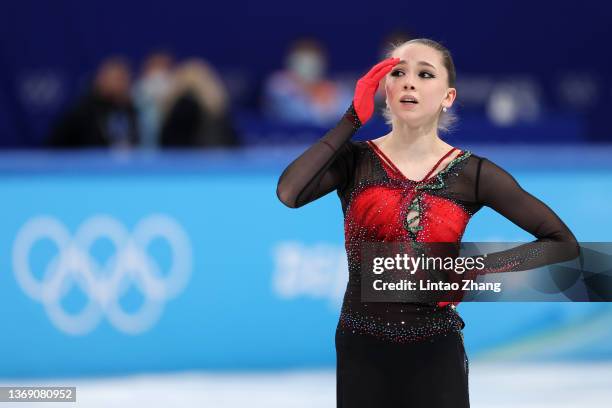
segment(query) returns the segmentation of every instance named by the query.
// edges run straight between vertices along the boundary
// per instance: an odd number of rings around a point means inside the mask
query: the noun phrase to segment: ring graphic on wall
[[[30,219],[19,229],[14,242],[12,256],[13,268],[18,284],[29,297],[41,303],[52,323],[63,332],[74,335],[86,334],[95,329],[104,317],[117,329],[128,334],[139,334],[149,329],[158,321],[166,302],[182,292],[190,278],[192,266],[192,252],[189,238],[179,223],[172,218],[162,214],[150,215],[138,222],[131,234],[115,217],[99,214],[86,219],[72,236],[63,223],[54,217],[38,216]],[[55,254],[42,266],[42,278],[35,277],[31,262],[35,260],[37,265],[41,263],[32,253],[35,245],[48,239],[56,248]],[[85,306],[75,313],[67,311],[62,301],[73,285],[78,285],[87,298]],[[133,286],[142,294],[142,304],[134,311],[126,311],[120,302],[121,298]],[[102,262],[92,255],[92,246],[101,240],[109,240],[113,246],[115,252]],[[170,249],[170,262],[161,262],[148,250],[157,239],[165,242]]]

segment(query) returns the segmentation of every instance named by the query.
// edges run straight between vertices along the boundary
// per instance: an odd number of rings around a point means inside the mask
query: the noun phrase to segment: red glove
[[[379,85],[380,80],[391,71],[393,67],[399,63],[400,59],[398,58],[388,58],[372,67],[369,72],[357,81],[353,102],[354,109],[361,123],[364,124],[370,119],[374,111],[374,97]]]

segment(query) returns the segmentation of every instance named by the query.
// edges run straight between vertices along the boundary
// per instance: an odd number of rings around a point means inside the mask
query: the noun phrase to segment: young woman
[[[438,129],[445,129],[452,118],[447,112],[456,98],[454,63],[448,50],[437,42],[426,39],[413,39],[395,48],[389,58],[376,65],[357,82],[353,103],[338,125],[310,147],[286,168],[278,182],[277,195],[284,204],[292,208],[300,207],[334,190],[338,192],[344,214],[346,248],[349,265],[349,279],[336,332],[337,370],[337,406],[344,408],[400,407],[457,408],[469,406],[468,385],[468,361],[461,332],[465,325],[452,303],[361,302],[360,249],[364,242],[460,242],[468,221],[482,206],[488,206],[536,237],[536,241],[505,251],[488,254],[483,273],[530,269],[546,264],[576,258],[578,249],[574,235],[548,206],[521,188],[511,175],[491,161],[465,150],[449,145],[438,136]],[[382,137],[364,142],[350,140],[353,135],[373,114],[375,92],[384,77],[387,108],[391,131]],[[572,250],[561,252],[547,249],[544,242],[566,242]]]

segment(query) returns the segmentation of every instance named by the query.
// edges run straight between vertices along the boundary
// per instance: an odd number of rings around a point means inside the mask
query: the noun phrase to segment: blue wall
[[[0,235],[0,318],[4,327],[0,342],[0,377],[95,375],[186,369],[240,369],[333,366],[334,360],[333,336],[346,277],[342,213],[337,196],[333,193],[300,209],[287,209],[275,198],[277,176],[300,150],[257,150],[161,155],[60,154],[26,153],[0,155],[0,196],[4,198]],[[478,359],[612,359],[612,306],[604,303],[463,303],[458,309],[467,324],[465,331],[469,354]],[[544,151],[472,146],[469,150],[492,159],[512,172],[523,187],[550,205],[582,241],[609,241],[612,221],[608,216],[612,197],[612,168],[602,160],[612,152],[583,148],[572,152],[550,149]],[[520,241],[534,238],[486,207],[470,222],[463,241]],[[569,157],[584,163],[579,171]],[[537,167],[529,156],[541,157]],[[131,265],[121,271],[116,264]],[[54,241],[47,238],[56,230]]]
[[[120,53],[132,58],[136,69],[143,57],[151,51],[162,48],[175,52],[178,57],[198,56],[208,59],[228,79],[238,77],[243,85],[241,100],[235,100],[238,111],[256,106],[258,85],[270,72],[281,67],[288,44],[301,35],[313,35],[328,46],[331,70],[363,72],[378,59],[382,40],[390,31],[401,29],[442,41],[452,50],[459,74],[465,73],[495,75],[535,75],[542,87],[547,108],[566,110],[567,106],[560,106],[556,88],[560,74],[571,72],[595,78],[603,91],[598,98],[596,108],[590,107],[588,136],[609,139],[608,124],[599,119],[610,102],[610,76],[612,59],[607,51],[611,30],[612,5],[603,1],[563,2],[537,2],[522,0],[494,4],[486,1],[403,2],[381,5],[370,2],[259,2],[237,1],[228,2],[174,1],[129,2],[114,0],[96,0],[80,3],[66,1],[44,2],[28,0],[19,2],[4,2],[0,7],[0,146],[37,146],[45,139],[49,123],[82,89],[101,60],[111,54]],[[46,92],[56,92],[53,105],[27,103],[27,97],[33,93],[44,100]]]

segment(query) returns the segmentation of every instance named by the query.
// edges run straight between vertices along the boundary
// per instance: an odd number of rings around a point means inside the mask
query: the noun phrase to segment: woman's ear
[[[444,106],[446,106],[449,108],[451,107],[453,103],[456,98],[457,94],[456,88],[448,88],[447,93],[444,99]]]

